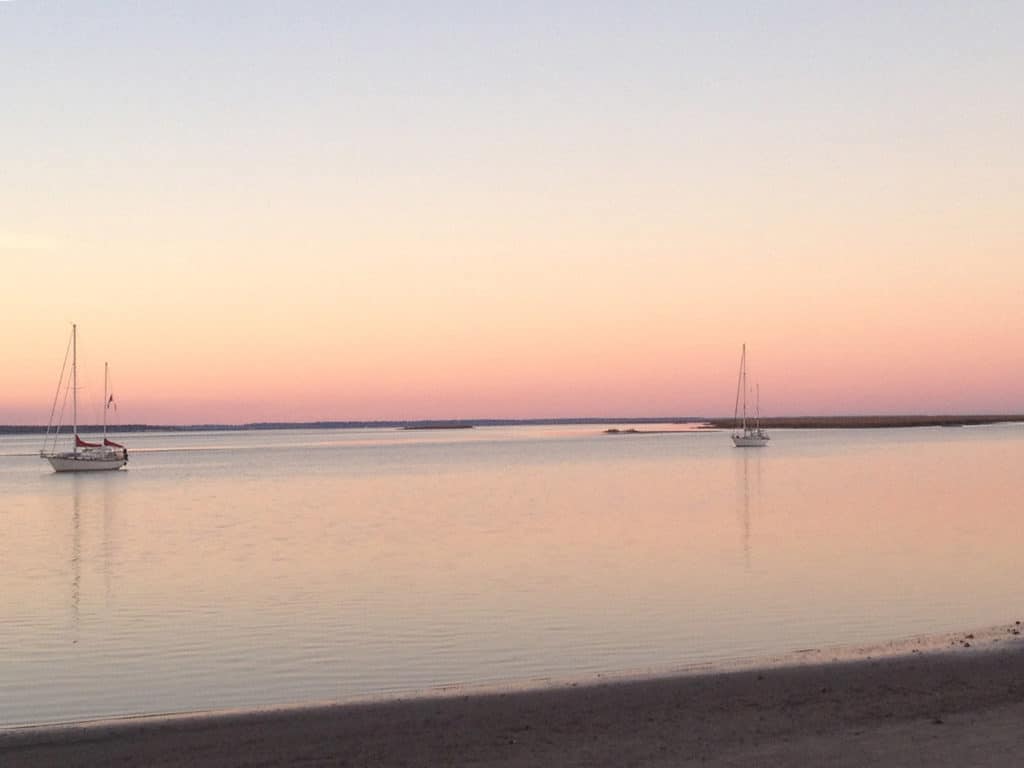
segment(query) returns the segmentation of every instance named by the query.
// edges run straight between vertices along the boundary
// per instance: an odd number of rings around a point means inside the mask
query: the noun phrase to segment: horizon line
[[[398,428],[404,427],[427,428],[443,428],[485,426],[523,426],[607,424],[651,424],[664,423],[721,425],[735,421],[735,416],[674,416],[495,418],[332,420],[296,421],[264,421],[237,423],[216,423],[160,424],[138,423],[106,426],[109,433],[155,431],[244,431],[248,430]],[[1024,414],[973,413],[965,414],[845,414],[760,417],[764,426],[909,426],[981,424],[1024,421]],[[0,434],[30,434],[51,432],[52,428],[41,424],[31,425],[0,424]],[[79,432],[103,430],[103,424],[79,424]],[[72,434],[61,426],[55,434]]]

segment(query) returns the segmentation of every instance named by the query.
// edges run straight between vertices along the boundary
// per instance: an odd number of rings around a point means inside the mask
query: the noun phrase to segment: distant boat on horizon
[[[61,372],[44,443],[40,456],[48,461],[56,472],[69,472],[118,470],[128,462],[127,448],[107,438],[107,410],[112,401],[112,396],[108,399],[108,367],[105,363],[103,412],[103,443],[87,442],[78,435],[77,390],[77,326],[73,323],[70,343],[72,364],[70,377],[65,387],[64,376],[67,363],[67,351]],[[60,452],[55,449],[62,425],[63,411],[69,390],[72,398],[73,440],[71,450]],[[56,428],[53,430],[54,418],[62,389],[64,396]],[[48,451],[47,446],[52,439],[52,443]]]
[[[759,386],[755,401],[755,415],[752,426],[748,423],[747,412],[747,391],[748,393],[745,343],[742,348],[737,388],[736,401],[734,408],[734,430],[731,437],[735,447],[765,447],[770,439],[766,432],[760,427],[759,410]]]

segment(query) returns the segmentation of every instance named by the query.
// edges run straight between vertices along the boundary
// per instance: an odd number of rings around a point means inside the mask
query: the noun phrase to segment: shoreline
[[[863,765],[887,754],[935,765],[1007,763],[1024,745],[1024,644],[1019,623],[976,631],[915,638],[853,649],[805,649],[779,657],[639,676],[608,677],[536,687],[447,688],[422,696],[230,712],[209,712],[0,729],[0,764],[22,766],[140,764],[159,766],[240,764],[274,766],[298,762],[309,765],[620,765],[739,764],[744,761],[783,766],[808,764]]]
[[[865,429],[982,426],[1009,423],[1019,423],[1024,421],[1024,416],[1018,415],[908,415],[876,416],[839,416],[763,417],[759,419],[760,426],[766,429]],[[707,419],[706,424],[718,429],[734,429],[736,420],[732,417]]]
[[[811,416],[805,417],[761,417],[758,422],[760,427],[767,429],[909,429],[936,427],[954,428],[1019,423],[1024,422],[1024,417],[1012,416]],[[731,431],[737,429],[734,417],[710,418],[698,423],[688,424],[689,428],[683,429],[609,428],[602,431],[607,435],[653,435]]]
[[[524,419],[469,419],[284,422],[232,424],[157,425],[153,424],[120,424],[110,430],[119,434],[173,432],[232,432],[296,430],[379,429],[418,430],[455,429],[496,426],[592,426],[634,424],[664,424],[689,425],[693,428],[733,429],[735,425],[735,417],[662,416],[658,417],[580,417]],[[889,428],[935,426],[959,427],[1024,422],[1024,414],[978,414],[922,415],[897,415],[825,416],[787,416],[761,417],[760,422],[764,428]],[[47,434],[47,427],[42,425],[0,425],[0,435],[20,436]],[[80,433],[100,431],[100,425],[79,425]]]

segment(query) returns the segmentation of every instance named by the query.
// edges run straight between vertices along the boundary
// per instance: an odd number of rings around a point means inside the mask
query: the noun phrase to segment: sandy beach
[[[1010,765],[1024,761],[1024,654],[1017,624],[951,637],[922,650],[906,645],[880,657],[831,658],[828,651],[807,652],[808,661],[785,661],[756,668],[562,686],[533,690],[431,696],[411,699],[271,711],[144,719],[46,728],[13,729],[0,732],[0,764],[7,766],[145,765],[150,766],[441,766],[648,766],[713,765],[721,766]]]

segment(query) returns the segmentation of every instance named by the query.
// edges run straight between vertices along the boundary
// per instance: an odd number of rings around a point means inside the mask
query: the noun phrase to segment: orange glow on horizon
[[[674,3],[621,14],[613,7],[559,10],[463,4],[444,25],[422,24],[418,14],[359,13],[316,2],[300,16],[275,5],[244,17],[253,34],[209,42],[229,11],[214,7],[160,20],[122,8],[101,14],[29,3],[0,3],[10,31],[0,59],[13,72],[4,125],[9,152],[0,197],[0,363],[0,423],[39,424],[47,416],[70,322],[79,323],[85,402],[99,402],[103,361],[111,362],[121,421],[168,423],[558,416],[731,414],[740,344],[747,343],[765,414],[1024,412],[1022,171],[1020,90],[1008,86],[1020,68],[1018,8],[985,13],[834,6],[811,15],[781,8],[755,15]],[[53,54],[43,69],[26,68],[42,45]]]

